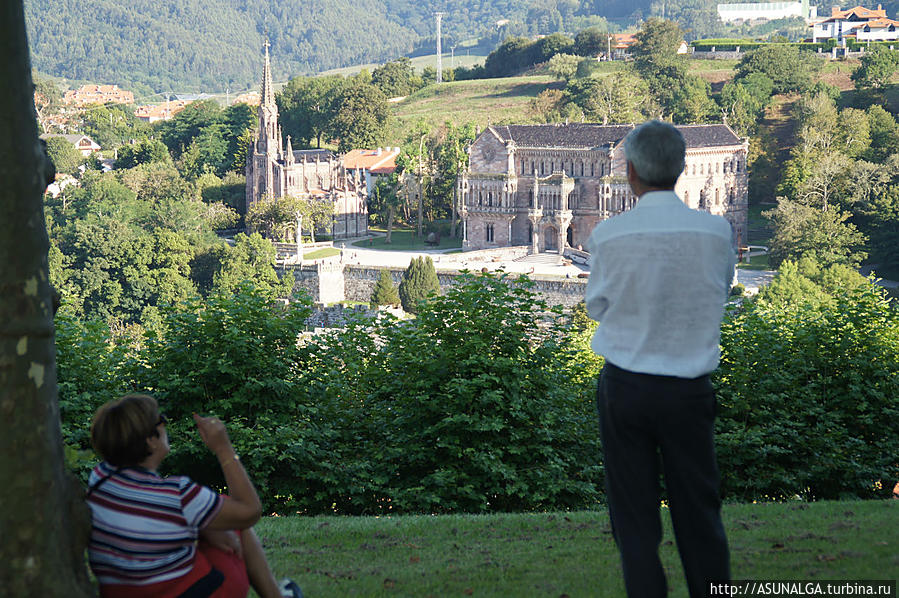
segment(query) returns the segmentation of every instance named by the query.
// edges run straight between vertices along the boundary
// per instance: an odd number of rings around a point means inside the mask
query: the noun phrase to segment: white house
[[[813,24],[812,41],[815,42],[828,39],[834,39],[841,41],[847,38],[854,38],[860,41],[880,41],[899,40],[899,22],[888,19],[882,5],[878,5],[878,9],[870,9],[859,6],[845,10],[833,6],[830,16]]]

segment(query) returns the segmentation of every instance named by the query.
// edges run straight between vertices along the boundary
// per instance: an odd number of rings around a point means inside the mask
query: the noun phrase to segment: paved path
[[[341,259],[346,263],[365,265],[376,265],[406,268],[413,257],[428,255],[434,260],[436,269],[461,269],[480,270],[484,268],[493,271],[501,269],[510,273],[539,274],[573,278],[584,272],[590,272],[587,266],[575,264],[565,265],[557,263],[558,257],[556,253],[547,253],[511,260],[496,261],[472,258],[466,259],[466,253],[454,253],[450,256],[444,255],[459,249],[389,250],[357,247],[352,244],[361,239],[350,239],[334,245],[343,249],[341,258],[328,258],[333,260]],[[737,280],[751,293],[756,293],[759,287],[769,283],[777,272],[737,269]]]

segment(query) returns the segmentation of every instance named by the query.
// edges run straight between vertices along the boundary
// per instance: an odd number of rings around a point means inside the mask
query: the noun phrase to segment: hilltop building
[[[812,42],[829,39],[835,39],[841,42],[853,38],[859,41],[890,41],[899,40],[899,22],[888,18],[881,4],[876,10],[858,6],[843,11],[837,7],[832,7],[831,15],[813,24]]]
[[[146,122],[151,123],[163,120],[169,120],[184,109],[190,102],[186,100],[176,100],[165,101],[161,104],[140,106],[135,109],[134,113],[137,118]]]
[[[246,169],[246,208],[265,198],[277,198],[289,196],[332,202],[335,210],[331,233],[334,240],[368,234],[367,194],[364,181],[348,173],[342,158],[327,150],[293,150],[290,137],[283,144],[281,128],[278,123],[278,110],[274,98],[268,43],[266,42],[258,126],[253,144],[248,155]]]
[[[104,104],[108,103],[129,104],[134,104],[134,98],[133,92],[119,89],[117,85],[85,85],[77,90],[70,90],[65,92],[63,100],[65,104],[79,107],[92,104]]]
[[[631,192],[626,177],[626,163],[621,144],[634,125],[574,124],[489,126],[469,147],[469,168],[458,178],[458,192],[462,202],[463,248],[472,249],[527,245],[533,253],[583,246],[597,223],[633,207],[637,199]],[[748,139],[739,139],[726,124],[678,126],[687,144],[686,167],[674,190],[691,208],[705,210],[724,217],[732,224],[735,247],[745,243],[748,217],[747,163]]]
[[[809,22],[817,18],[817,7],[809,5],[808,0],[781,2],[727,3],[717,5],[717,11],[720,18],[723,22],[754,22],[796,17],[802,18]]]

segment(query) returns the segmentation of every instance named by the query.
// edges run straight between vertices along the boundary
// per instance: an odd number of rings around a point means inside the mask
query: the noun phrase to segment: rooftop
[[[587,123],[561,124],[541,125],[496,125],[489,128],[504,142],[512,141],[520,147],[559,147],[588,149],[598,147],[616,145],[634,128],[634,124],[622,125],[603,125]],[[683,135],[688,149],[693,148],[716,146],[738,145],[742,143],[738,136],[725,124],[710,124],[708,125],[680,125],[676,127]]]

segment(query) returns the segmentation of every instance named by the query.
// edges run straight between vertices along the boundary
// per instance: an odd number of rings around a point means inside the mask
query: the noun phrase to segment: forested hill
[[[220,92],[246,89],[258,83],[261,46],[266,35],[271,39],[274,75],[276,80],[348,65],[389,60],[415,52],[433,51],[435,43],[435,11],[445,12],[442,26],[444,47],[447,53],[452,45],[479,39],[486,41],[488,51],[507,35],[535,35],[582,28],[604,21],[595,15],[608,8],[617,9],[625,0],[552,0],[538,3],[524,0],[222,0],[24,0],[34,67],[43,73],[76,81],[115,83],[143,94],[192,91]]]
[[[157,93],[242,91],[258,84],[262,42],[267,35],[271,41],[274,76],[277,80],[343,66],[385,61],[414,53],[432,52],[435,45],[435,11],[445,12],[442,29],[444,50],[479,39],[487,52],[509,35],[535,36],[563,32],[570,34],[595,25],[615,31],[651,16],[664,16],[677,21],[689,39],[724,35],[715,13],[716,0],[411,0],[165,0],[24,0],[33,66],[43,73],[77,82],[116,84],[142,95]],[[883,2],[889,16],[896,18],[899,0]],[[861,5],[872,6],[884,0],[861,0]]]

